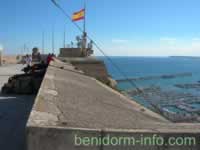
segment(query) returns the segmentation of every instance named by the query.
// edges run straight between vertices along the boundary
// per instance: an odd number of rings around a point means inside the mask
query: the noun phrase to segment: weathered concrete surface
[[[200,150],[200,144],[198,141],[200,137],[200,134],[198,133],[170,132],[164,132],[160,133],[146,130],[101,130],[70,128],[65,128],[59,127],[55,128],[47,127],[29,127],[28,132],[28,138],[27,136],[28,141],[27,150],[66,150],[66,149],[73,150]],[[166,143],[163,144],[163,146],[147,144],[147,145],[138,142],[138,143],[134,144],[134,141],[131,145],[126,144],[112,145],[113,144],[105,145],[104,144],[92,145],[93,144],[88,145],[87,140],[86,140],[84,147],[82,142],[76,138],[98,138],[103,139],[104,137],[123,138],[123,137],[128,138],[134,138],[139,141],[141,140],[141,137],[153,137],[153,136],[157,137],[160,136],[164,139]],[[171,137],[175,138],[186,137],[196,138],[196,144],[189,145],[188,143],[185,145],[170,145],[167,141]]]
[[[57,66],[58,64],[54,63],[49,68],[46,75],[41,88],[35,105],[34,110],[41,112],[46,112],[57,115],[59,118],[58,126],[59,125],[65,124],[66,127],[89,128],[98,129],[104,128],[127,129],[134,129],[145,127],[151,128],[149,124],[153,124],[162,122],[164,123],[169,122],[157,114],[150,111],[138,104],[128,99],[124,96],[115,91],[101,83],[93,78],[87,76],[74,70],[72,66],[63,64],[64,70]]]
[[[171,123],[163,118],[163,117],[148,110],[140,105],[108,87],[93,78],[86,76],[81,72],[77,71],[74,67],[68,64],[53,62],[50,67],[49,67],[36,100],[33,111],[29,120],[27,128],[27,144],[28,150],[49,150],[54,149],[63,150],[68,149],[72,150],[79,149],[92,149],[109,150],[114,148],[112,147],[76,147],[74,144],[74,138],[77,133],[89,137],[93,136],[94,134],[103,137],[108,133],[118,136],[132,136],[139,137],[139,134],[149,134],[160,133],[164,134],[169,133],[174,136],[180,135],[184,137],[191,134],[195,137],[198,138],[200,131],[200,124],[177,124]],[[182,148],[164,146],[160,149],[188,149],[188,147]],[[114,149],[129,149],[132,147],[119,147]],[[192,149],[197,150],[200,148],[198,144]],[[141,146],[133,148],[139,149],[143,149]],[[153,147],[152,149],[159,149],[157,147]]]
[[[25,147],[25,129],[26,125],[30,112],[31,111],[34,99],[35,96],[29,96],[9,95],[4,95],[0,94],[0,149],[5,150],[23,150]],[[22,65],[8,65],[0,67],[0,88],[2,87],[4,83],[6,83],[9,77],[17,73],[21,73],[21,71]]]
[[[83,71],[87,76],[93,77],[98,80],[104,83],[105,84],[109,85],[111,81],[110,80],[108,77],[109,77],[106,67],[103,61],[99,60],[98,60],[94,57],[88,57],[86,58],[59,58],[63,61],[70,63],[78,69]]]

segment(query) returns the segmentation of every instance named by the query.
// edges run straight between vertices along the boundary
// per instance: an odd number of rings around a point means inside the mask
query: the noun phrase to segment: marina
[[[180,58],[172,57],[129,57],[125,59],[125,57],[113,57],[112,59],[120,66],[127,75],[127,79],[123,78],[112,69],[107,61],[105,61],[110,74],[112,75],[112,77],[118,81],[117,87],[121,92],[140,104],[152,110],[153,111],[162,115],[169,120],[173,122],[199,122],[200,104],[200,83],[199,85],[200,78],[200,72],[199,67],[200,59],[195,59],[178,57]],[[134,85],[130,84],[130,80],[134,82]],[[140,66],[138,67],[131,67],[133,66]],[[147,66],[152,66],[150,68]]]
[[[160,87],[148,87],[150,88],[146,88],[142,89],[142,92],[135,90],[129,90],[125,92],[126,94],[135,99],[142,99],[145,103],[142,104],[147,104],[146,106],[150,108],[152,110],[158,113],[160,113],[165,117],[171,121],[176,122],[184,122],[189,121],[194,122],[198,122],[200,117],[200,97],[198,96],[193,95],[190,93],[184,93],[178,92],[171,90],[167,90],[169,91],[164,90]]]

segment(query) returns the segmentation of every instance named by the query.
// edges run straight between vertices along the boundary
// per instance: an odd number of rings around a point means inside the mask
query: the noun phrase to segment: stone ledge
[[[199,133],[183,133],[185,132],[180,133],[168,132],[160,133],[152,131],[146,130],[94,130],[90,129],[72,128],[65,128],[37,127],[30,127],[27,131],[27,149],[30,150],[64,150],[68,149],[73,150],[111,150],[115,149],[126,150],[130,149],[145,150],[189,150],[187,149],[195,150],[199,150],[200,146],[200,142],[198,142],[200,135]],[[86,137],[87,138],[98,138],[102,140],[102,139],[106,137],[123,138],[121,137],[130,138],[134,138],[137,140],[142,138],[140,137],[160,137],[160,136],[165,140],[163,141],[167,143],[169,137],[177,138],[180,137],[191,137],[196,139],[197,141],[195,145],[193,146],[188,145],[184,146],[166,146],[165,144],[162,146],[155,145],[149,146],[142,145],[136,143],[136,145],[125,145],[127,146],[121,145],[115,146],[109,145],[105,146],[101,145],[95,146],[85,146],[81,145],[77,146],[77,137],[82,138]]]
[[[124,135],[138,135],[138,133],[151,134],[155,133],[170,134],[175,136],[182,135],[182,136],[193,135],[197,138],[200,133],[200,124],[179,124],[171,123],[158,114],[156,114],[137,103],[131,100],[120,93],[112,89],[93,78],[85,75],[73,69],[73,66],[57,62],[53,62],[49,67],[43,81],[35,102],[34,108],[29,119],[27,127],[27,138],[28,150],[51,150],[56,149],[63,150],[68,149],[72,150],[79,149],[72,144],[74,133],[80,133],[84,136],[98,135],[103,133],[105,135],[109,133],[120,136]],[[65,66],[66,70],[59,67],[54,67],[55,66]],[[198,150],[199,146],[198,144],[193,150]],[[169,147],[167,148],[162,148],[163,150],[168,149],[174,149]],[[113,149],[112,147],[104,149],[107,150]],[[185,148],[181,148],[181,150],[188,150]],[[126,150],[127,148],[121,148],[119,149]],[[92,149],[100,149],[98,148],[89,148]],[[80,149],[88,149],[84,147]],[[116,116],[112,116],[113,113]],[[108,116],[111,119],[107,119]],[[119,124],[115,122],[121,122]],[[140,146],[138,149],[142,149]],[[153,148],[157,150],[157,147]]]

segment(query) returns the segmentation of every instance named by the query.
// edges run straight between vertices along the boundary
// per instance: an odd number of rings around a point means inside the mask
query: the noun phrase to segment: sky
[[[107,55],[114,56],[168,56],[172,55],[191,56],[200,56],[200,8],[199,10],[200,0],[86,0],[87,5],[86,20],[86,27],[88,34],[94,39]],[[52,51],[52,29],[55,33],[55,44],[56,52],[58,53],[60,47],[63,47],[64,29],[66,32],[66,43],[71,43],[71,41],[75,41],[75,37],[81,34],[74,26],[68,18],[54,6],[50,0],[1,0],[0,11],[0,47],[4,47],[4,53],[11,54],[25,53],[30,52],[34,46],[42,48],[42,35],[44,32],[45,46],[45,52],[48,53]],[[75,12],[83,8],[84,0],[56,0],[70,16]],[[76,23],[82,28],[84,22],[80,21]],[[95,55],[101,55],[101,53],[95,48]],[[25,51],[23,50],[25,44]]]

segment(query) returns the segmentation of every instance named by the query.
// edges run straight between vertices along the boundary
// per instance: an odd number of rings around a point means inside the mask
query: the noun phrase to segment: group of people
[[[29,67],[33,66],[32,65],[33,59],[32,60],[32,55],[28,55],[28,53],[24,58],[24,62],[23,60],[24,64],[25,64]],[[42,62],[47,64],[47,65],[51,64],[49,63],[54,60],[55,55],[53,54],[48,54],[48,56],[46,58],[46,63],[43,59]]]

